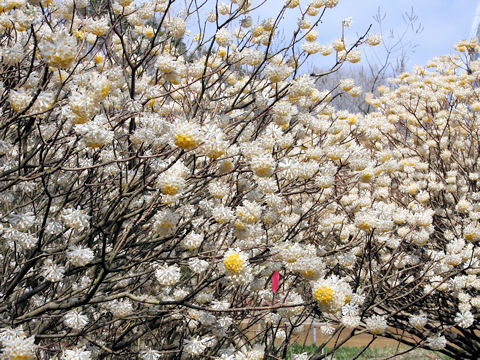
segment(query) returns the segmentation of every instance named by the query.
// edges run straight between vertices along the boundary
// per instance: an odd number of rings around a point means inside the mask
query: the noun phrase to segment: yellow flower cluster
[[[236,273],[242,270],[244,266],[244,261],[240,256],[238,253],[232,253],[228,255],[227,255],[224,260],[224,264],[227,270],[233,273]]]
[[[315,290],[314,295],[315,299],[320,302],[324,305],[327,305],[332,301],[334,293],[334,290],[326,286],[322,286]]]

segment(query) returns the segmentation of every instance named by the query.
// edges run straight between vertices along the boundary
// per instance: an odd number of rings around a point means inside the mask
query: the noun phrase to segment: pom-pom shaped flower
[[[287,8],[294,8],[298,6],[300,2],[300,0],[285,0],[285,4]]]
[[[154,232],[161,236],[167,236],[175,231],[179,219],[179,215],[167,209],[159,212],[153,218],[153,226],[152,228]]]
[[[97,102],[98,101],[103,100],[109,95],[110,91],[110,83],[108,79],[104,76],[94,76],[92,80],[93,80],[92,86],[94,90]]]
[[[322,45],[324,46],[320,46],[319,49],[320,53],[324,56],[326,56],[330,55],[333,51],[333,46],[331,45]]]
[[[342,279],[332,275],[331,277],[320,279],[314,283],[314,285],[312,289],[313,297],[317,300],[322,311],[329,313],[333,313],[339,310],[348,302],[352,292],[350,286]]]
[[[199,248],[204,239],[204,237],[202,234],[198,234],[194,232],[190,232],[190,233],[186,235],[182,242],[183,247],[188,250],[195,250],[195,249]]]
[[[469,328],[474,323],[475,319],[473,314],[469,311],[460,311],[462,312],[457,312],[455,317],[454,320],[460,327],[465,328]]]
[[[101,115],[95,117],[92,121],[89,121],[83,124],[79,124],[75,125],[75,131],[82,135],[82,142],[89,148],[98,148],[108,144],[113,140],[113,132],[107,128],[109,126],[106,117]]]
[[[35,223],[35,215],[31,212],[27,212],[25,213],[11,213],[8,217],[8,219],[9,223],[17,229],[24,232],[29,230]]]
[[[318,287],[317,287],[314,293],[314,295],[315,299],[325,305],[327,305],[333,300],[334,290],[334,289],[325,285],[322,286]]]
[[[81,124],[86,122],[96,114],[97,108],[95,100],[88,94],[80,92],[73,92],[69,99],[67,109],[71,111],[72,115],[72,122],[75,124]]]
[[[184,177],[188,174],[188,170],[182,162],[177,162],[167,170],[159,175],[157,181],[157,185],[164,195],[176,195],[182,191],[186,184]]]
[[[355,83],[353,79],[349,78],[345,79],[343,79],[341,80],[339,85],[341,89],[345,91],[349,91],[354,87]]]
[[[260,219],[261,213],[261,206],[254,202],[249,201],[245,199],[242,206],[238,206],[236,209],[236,214],[239,220],[245,223],[250,224],[254,223],[255,222]]]
[[[316,40],[317,40],[318,36],[318,32],[314,29],[310,29],[306,35],[305,34],[305,38],[308,42],[312,42]]]
[[[221,46],[229,46],[232,41],[232,37],[229,31],[225,28],[220,28],[215,35],[216,42]]]
[[[83,266],[89,263],[93,260],[94,256],[94,255],[93,251],[89,248],[87,248],[79,246],[71,246],[67,252],[67,259],[68,257],[70,263],[75,266]]]
[[[116,299],[108,303],[108,308],[115,318],[123,318],[129,316],[133,311],[133,307],[131,301],[128,299]]]
[[[24,47],[21,42],[16,42],[13,46],[9,47],[5,47],[4,49],[0,50],[0,54],[3,58],[3,62],[9,65],[14,65],[20,62],[22,59],[24,55]]]
[[[225,197],[229,194],[230,190],[230,189],[229,185],[220,181],[212,181],[208,186],[209,193],[215,198],[220,199],[224,198]]]
[[[195,123],[189,122],[178,122],[175,126],[173,131],[174,143],[178,147],[185,150],[191,150],[198,146],[202,139],[202,134],[201,127]]]
[[[194,337],[196,338],[188,339],[184,340],[184,349],[187,354],[197,357],[203,354],[208,347],[212,345],[212,343],[211,338],[207,337],[201,338],[200,340],[199,336]]]
[[[371,46],[376,46],[380,44],[382,40],[382,36],[379,34],[371,34],[367,39],[367,43]]]
[[[309,95],[315,88],[315,83],[314,79],[307,75],[303,75],[293,80],[295,81],[290,82],[290,88],[289,95],[294,97],[305,96]]]
[[[189,261],[189,268],[195,273],[199,274],[204,271],[208,268],[210,264],[207,261],[196,258],[194,258]]]
[[[252,169],[255,174],[256,175],[260,177],[268,177],[272,175],[275,169],[275,162],[273,158],[270,154],[261,154],[261,155],[254,157],[250,163]]]
[[[307,53],[310,54],[315,54],[323,50],[324,48],[318,42],[314,41],[310,42],[306,42],[302,44],[302,50]],[[325,51],[321,54],[326,53],[324,54],[328,55],[328,51]]]
[[[84,328],[88,323],[88,316],[84,315],[80,312],[76,310],[71,310],[64,315],[64,324],[70,328],[74,329],[75,330],[80,330]]]
[[[365,320],[366,327],[369,332],[375,335],[381,334],[385,331],[387,327],[387,323],[386,318],[385,316],[375,315],[373,315]]]
[[[20,329],[7,329],[9,328],[0,330],[0,341],[4,347],[2,352],[3,358],[11,360],[31,360],[35,358],[35,348],[36,348],[34,336],[26,337],[25,333]]]
[[[325,2],[325,7],[329,8],[333,8],[337,6],[339,1],[340,0],[327,0],[323,1]]]
[[[343,51],[345,48],[345,44],[343,40],[339,39],[335,39],[332,43],[333,48],[338,52]]]
[[[359,62],[361,59],[362,55],[361,51],[357,49],[354,49],[349,51],[346,57],[346,59],[348,62],[355,63]]]
[[[342,309],[342,317],[341,322],[345,327],[350,328],[356,328],[360,323],[361,319],[359,315],[359,308],[358,306],[354,304],[348,303]]]
[[[223,15],[227,15],[231,10],[231,6],[232,5],[221,2],[223,3],[218,4],[218,6],[217,8],[219,13]]]
[[[225,135],[221,129],[216,126],[209,126],[204,130],[205,136],[204,141],[201,147],[200,152],[205,155],[212,159],[217,159],[224,155],[227,151],[229,143],[225,140]]]
[[[85,21],[85,27],[87,31],[95,35],[100,36],[104,35],[108,32],[109,26],[108,19],[105,17],[99,20],[94,20],[91,18],[87,18]]]
[[[76,49],[77,43],[75,38],[68,35],[66,31],[61,31],[54,34],[48,39],[44,39],[39,42],[38,47],[40,53],[43,59],[51,66],[59,68],[68,68],[74,60],[76,53]]]
[[[234,219],[234,213],[232,209],[221,204],[221,205],[217,206],[213,209],[212,210],[212,215],[216,222],[221,223],[226,223]]]
[[[265,71],[265,75],[271,82],[276,83],[282,81],[286,79],[292,74],[293,70],[290,66],[286,65],[276,65],[270,64],[266,66]]]
[[[63,351],[62,355],[61,360],[91,360],[91,352],[83,349],[81,348],[77,348],[75,349],[68,349]]]
[[[171,171],[166,172],[161,174],[158,180],[158,184],[163,194],[170,195],[175,195],[179,193],[184,187],[186,183],[184,179],[176,173]]]
[[[447,342],[445,337],[443,335],[439,334],[434,334],[436,335],[431,336],[426,339],[427,343],[428,346],[433,350],[441,350],[445,348]]]
[[[61,219],[67,227],[75,229],[80,231],[87,227],[88,227],[90,216],[86,214],[84,210],[67,208],[62,211]]]
[[[9,100],[10,104],[15,111],[18,112],[25,110],[32,100],[32,96],[28,93],[22,88],[23,89],[15,90],[11,90],[9,94]]]
[[[183,36],[186,30],[186,24],[184,20],[180,18],[176,17],[172,18],[171,18],[166,21],[166,27],[167,31],[172,37],[179,38]]]
[[[246,267],[247,257],[244,253],[238,250],[236,250],[230,249],[225,255],[223,261],[225,267],[227,271],[233,274],[235,274],[241,271]]]
[[[141,359],[144,360],[160,360],[162,356],[162,355],[159,351],[151,349],[147,349],[141,352]]]
[[[170,266],[166,265],[159,266],[155,271],[155,276],[160,285],[165,286],[171,286],[176,284],[180,280],[181,276],[180,268],[176,265],[175,264]]]
[[[359,229],[368,232],[372,230],[375,226],[377,223],[377,218],[370,212],[357,212],[355,216],[355,226]]]
[[[312,25],[311,21],[309,19],[305,18],[301,19],[299,19],[297,23],[299,28],[302,29],[309,29]]]
[[[58,282],[62,280],[64,276],[65,269],[64,266],[59,265],[54,263],[51,259],[47,259],[44,264],[42,268],[42,276],[47,280],[51,282]]]
[[[464,236],[466,240],[471,241],[476,241],[480,239],[480,229],[475,223],[471,223],[467,225],[464,230]]]
[[[175,71],[177,64],[175,60],[172,55],[166,54],[162,54],[158,56],[156,64],[157,64],[158,69],[162,71],[164,73],[170,73],[174,71]]]

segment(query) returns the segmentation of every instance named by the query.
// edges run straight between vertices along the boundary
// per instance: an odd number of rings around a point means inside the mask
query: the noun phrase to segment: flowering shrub
[[[475,85],[480,65],[471,61],[467,73],[460,58],[441,58],[392,80],[392,87],[382,87],[380,98],[366,97],[378,111],[362,116],[331,107],[330,89],[316,89],[316,76],[305,75],[301,67],[313,54],[335,57],[332,73],[346,61],[358,62],[361,44],[376,45],[382,40],[377,35],[364,36],[351,46],[342,38],[321,46],[315,27],[337,0],[313,0],[305,10],[298,1],[288,0],[278,15],[255,24],[248,12],[261,5],[242,0],[220,3],[198,25],[202,33],[191,36],[191,24],[208,4],[190,3],[180,12],[172,0],[145,1],[41,1],[7,0],[1,4],[0,125],[1,296],[0,339],[5,359],[114,359],[118,358],[165,359],[195,358],[244,359],[282,358],[305,322],[314,316],[323,321],[326,333],[367,331],[374,335],[390,336],[411,345],[438,349],[460,359],[476,352],[475,316],[480,305],[476,241],[480,240],[480,226],[477,117],[480,105]],[[277,32],[281,17],[289,10],[301,16],[290,40],[278,41]],[[356,97],[362,90],[346,78],[337,87]],[[278,270],[280,274],[279,290],[272,292],[271,277]],[[476,43],[461,43],[458,50],[471,51]],[[247,335],[258,324],[256,336]]]

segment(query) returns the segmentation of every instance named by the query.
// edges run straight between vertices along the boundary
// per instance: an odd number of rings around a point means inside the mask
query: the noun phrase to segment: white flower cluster
[[[80,330],[85,327],[88,323],[88,316],[84,315],[80,312],[76,310],[72,310],[65,314],[64,318],[64,322],[68,327],[76,330]]]
[[[64,277],[65,267],[61,265],[54,263],[51,259],[47,259],[44,263],[44,264],[42,268],[42,276],[47,280],[51,282],[58,282],[62,281],[63,277]]]
[[[90,216],[86,214],[84,210],[67,208],[62,211],[61,219],[67,227],[81,231],[85,229],[89,224]]]
[[[38,48],[42,57],[49,65],[60,68],[68,68],[72,63],[77,53],[77,43],[75,39],[68,34],[68,30],[64,29],[53,34],[48,38],[43,39],[38,45]]]
[[[112,141],[113,137],[113,132],[108,129],[108,123],[107,119],[103,116],[96,116],[94,119],[85,123],[75,125],[75,130],[78,134],[82,135],[82,140],[87,148],[96,148],[101,147],[108,144]]]
[[[207,348],[212,347],[215,343],[215,339],[210,337],[206,337],[200,338],[198,336],[193,338],[184,340],[184,349],[186,353],[192,356],[199,356],[203,354]]]
[[[78,348],[74,349],[69,349],[64,351],[62,355],[62,360],[90,360],[92,359],[90,351],[85,350],[81,348]]]
[[[2,356],[6,359],[12,359],[33,360],[35,357],[35,351],[36,347],[35,342],[35,336],[27,337],[25,333],[22,329],[19,328],[15,329],[5,328],[0,330],[0,341],[2,344]]]
[[[180,268],[176,265],[167,266],[169,265],[162,265],[164,266],[159,266],[155,271],[155,276],[158,282],[163,286],[170,286],[174,285],[179,282],[179,281],[181,277]]]
[[[89,263],[93,260],[94,256],[94,255],[93,251],[89,248],[85,248],[80,246],[71,246],[67,252],[67,256],[71,264],[75,266],[83,266]]]

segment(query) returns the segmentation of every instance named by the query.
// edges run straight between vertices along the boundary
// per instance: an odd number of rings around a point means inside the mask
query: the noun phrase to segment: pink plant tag
[[[279,286],[279,282],[280,276],[279,271],[275,271],[272,276],[272,291],[275,292],[278,290]]]

